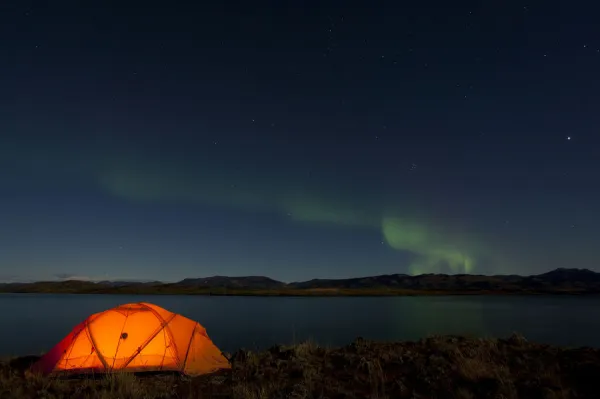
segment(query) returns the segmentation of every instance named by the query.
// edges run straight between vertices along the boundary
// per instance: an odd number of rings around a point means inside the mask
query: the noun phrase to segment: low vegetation
[[[532,398],[555,399],[600,397],[600,391],[596,385],[600,371],[600,350],[588,348],[570,349],[530,343],[520,336],[515,335],[507,339],[481,339],[451,336],[433,337],[414,342],[383,343],[358,340],[342,348],[324,348],[308,342],[291,347],[275,347],[263,352],[240,351],[232,355],[232,371],[193,378],[176,375],[136,375],[128,373],[72,378],[44,377],[24,372],[35,358],[20,358],[4,363],[0,369],[0,398],[96,398],[100,399],[175,398],[232,398],[251,399],[274,398],[369,398],[373,399],[394,398],[451,398],[464,399],[487,398]]]

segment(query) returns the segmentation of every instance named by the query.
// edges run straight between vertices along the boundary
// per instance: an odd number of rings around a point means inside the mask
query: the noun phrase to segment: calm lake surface
[[[257,349],[311,339],[322,345],[346,345],[358,336],[378,340],[414,340],[434,334],[466,334],[484,337],[506,337],[516,330],[530,340],[550,344],[600,347],[600,297],[565,297],[547,296],[525,297],[514,296],[428,297],[396,297],[374,298],[343,297],[323,298],[278,297],[150,296],[115,295],[21,294],[0,294],[0,313],[2,317],[0,332],[0,356],[38,354],[49,349],[89,315],[125,303],[147,301],[200,322],[206,329],[212,340],[224,351],[232,352],[240,348]]]

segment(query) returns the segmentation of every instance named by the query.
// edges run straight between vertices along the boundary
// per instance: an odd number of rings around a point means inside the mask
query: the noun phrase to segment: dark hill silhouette
[[[600,273],[585,269],[569,269],[561,268],[542,274],[529,276],[509,275],[477,275],[459,274],[455,275],[437,274],[408,275],[404,274],[383,275],[344,279],[317,279],[301,282],[286,283],[262,276],[245,276],[235,277],[217,276],[202,278],[187,278],[176,283],[107,281],[96,282],[72,280],[64,281],[45,281],[30,283],[8,283],[0,284],[0,292],[25,293],[84,293],[175,294],[250,295],[424,295],[457,294],[593,294],[600,293]]]
[[[267,277],[259,276],[234,277],[218,276],[212,276],[214,277],[198,278],[187,278],[179,282],[174,284],[174,286],[179,286],[205,288],[232,288],[255,289],[277,289],[284,288],[287,284]]]
[[[552,271],[536,276],[546,281],[550,281],[555,283],[562,282],[580,282],[585,283],[596,282],[600,282],[600,274],[587,269],[575,269],[559,268]]]
[[[332,280],[316,279],[304,282],[296,282],[287,286],[300,289],[347,288],[351,289],[370,288],[396,288],[401,289],[424,290],[464,291],[483,290],[520,291],[531,289],[542,291],[549,289],[565,289],[576,288],[585,290],[600,291],[600,274],[586,269],[557,269],[543,274],[531,276],[507,275],[477,275],[459,274],[455,275],[437,274],[425,274],[413,276],[404,274],[383,275],[359,278]]]
[[[160,285],[165,283],[158,281],[146,281],[142,282],[138,281],[117,281],[103,280],[105,281],[100,281],[95,284],[101,285],[105,285],[114,287],[118,287],[134,285],[140,285],[147,286]]]

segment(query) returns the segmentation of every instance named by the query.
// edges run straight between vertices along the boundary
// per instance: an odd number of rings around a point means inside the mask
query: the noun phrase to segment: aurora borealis
[[[0,19],[3,36],[19,38],[1,45],[5,56],[0,59],[0,281],[64,278],[177,280],[187,277],[218,275],[263,275],[286,281],[396,273],[538,273],[558,267],[583,267],[598,270],[594,235],[600,220],[598,79],[593,78],[600,69],[600,34],[589,10],[563,10],[556,1],[524,7],[514,2],[501,5],[453,4],[439,3],[437,7],[388,3],[378,9],[355,1],[340,3],[191,5],[184,9],[158,2],[96,7],[15,3]]]

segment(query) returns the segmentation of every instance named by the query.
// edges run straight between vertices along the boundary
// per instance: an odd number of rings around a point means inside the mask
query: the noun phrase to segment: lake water
[[[378,340],[414,340],[434,334],[465,334],[486,337],[506,337],[516,330],[530,340],[545,343],[572,346],[600,346],[600,297],[510,296],[387,297],[333,297],[327,298],[277,297],[153,296],[114,295],[21,294],[0,294],[0,356],[38,354],[49,349],[89,315],[125,303],[147,301],[200,322],[206,329],[212,340],[224,351],[232,352],[240,348],[257,349],[311,339],[319,344],[336,346],[348,344],[358,336]]]

